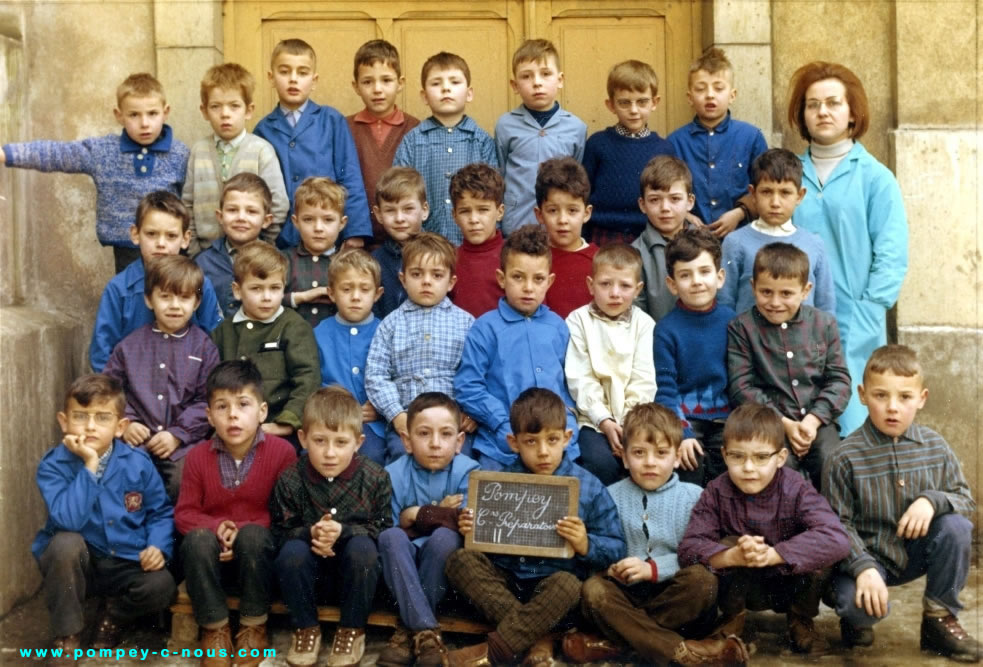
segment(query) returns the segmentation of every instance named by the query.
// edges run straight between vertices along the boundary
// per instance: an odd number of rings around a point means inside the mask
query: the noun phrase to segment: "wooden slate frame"
[[[579,516],[579,481],[576,477],[525,474],[475,470],[470,474],[468,490],[468,508],[472,510],[477,524],[480,509],[479,488],[483,483],[497,482],[511,484],[519,484],[533,486],[562,487],[568,489],[568,502],[564,516]],[[556,558],[572,558],[575,552],[569,542],[565,542],[563,547],[534,546],[501,542],[476,541],[475,536],[476,530],[471,530],[465,537],[465,548],[491,553]]]

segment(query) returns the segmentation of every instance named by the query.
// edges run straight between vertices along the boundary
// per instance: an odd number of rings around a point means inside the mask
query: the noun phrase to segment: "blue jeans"
[[[379,549],[385,581],[397,601],[402,622],[413,632],[437,628],[436,607],[446,594],[447,582],[444,569],[447,558],[462,545],[460,534],[445,527],[438,527],[421,547],[414,544],[403,529],[394,527],[381,532],[379,539]]]

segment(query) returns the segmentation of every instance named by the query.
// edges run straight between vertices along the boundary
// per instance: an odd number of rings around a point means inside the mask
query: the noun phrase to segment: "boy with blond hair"
[[[236,174],[246,172],[258,175],[269,187],[272,197],[272,222],[261,234],[263,241],[275,242],[289,208],[284,181],[276,151],[270,143],[245,129],[246,121],[252,118],[255,81],[251,73],[237,63],[227,63],[211,67],[202,79],[200,90],[202,115],[212,128],[213,134],[196,142],[192,146],[182,199],[192,213],[191,238],[188,253],[193,257],[208,247],[221,236],[222,230],[213,212],[220,209],[223,184]]]
[[[360,46],[355,55],[352,86],[364,105],[364,109],[346,117],[347,122],[357,150],[365,192],[369,203],[376,203],[376,185],[384,172],[392,166],[396,151],[403,137],[421,122],[397,107],[396,100],[405,83],[405,77],[401,74],[400,56],[395,46],[385,40],[373,39]],[[373,234],[370,251],[385,242],[387,235],[373,208],[371,218]]]
[[[641,288],[641,259],[637,250],[623,243],[612,243],[600,249],[594,257],[590,276],[586,279],[592,302],[576,309],[565,319],[571,333],[565,359],[567,385],[577,408],[582,465],[600,479],[607,487],[620,479],[624,455],[623,424],[626,414],[636,405],[651,402],[657,392],[653,354],[653,337],[655,325],[652,319],[632,303]]]
[[[170,110],[160,82],[148,73],[136,73],[127,77],[116,90],[116,107],[112,112],[123,130],[118,136],[113,134],[70,142],[38,141],[3,145],[0,155],[0,165],[50,172],[83,173],[92,178],[96,187],[96,230],[100,245],[113,247],[116,273],[120,273],[141,256],[129,232],[135,210],[144,196],[156,191],[166,191],[180,197],[184,183],[189,153],[187,146],[175,138],[172,128],[165,124]]]
[[[268,77],[279,98],[279,105],[256,124],[254,133],[272,144],[278,156],[289,201],[293,203],[296,188],[309,176],[329,177],[343,186],[348,194],[345,213],[350,219],[341,237],[351,246],[360,247],[372,234],[369,212],[356,148],[344,117],[332,107],[319,105],[309,99],[318,79],[316,55],[313,48],[301,39],[292,38],[279,41],[273,49]],[[277,240],[278,247],[284,248],[296,245],[300,241],[298,231],[288,217]]]
[[[450,185],[450,192],[455,222],[461,230],[463,240],[457,251],[457,264],[456,271],[462,288],[452,292],[451,297],[455,304],[477,318],[496,307],[504,293],[494,274],[499,267],[501,250],[504,244],[504,238],[498,225],[504,214],[504,180],[496,169],[486,164],[476,163],[464,167],[453,175]]]
[[[650,159],[659,155],[675,156],[675,150],[670,143],[649,128],[650,117],[659,104],[658,77],[649,64],[636,60],[628,60],[615,65],[608,74],[606,108],[617,118],[617,123],[590,136],[586,143],[583,160],[591,185],[590,203],[593,210],[586,237],[598,246],[615,241],[630,243],[636,239],[646,227],[645,213],[638,211],[636,182]]]
[[[421,97],[433,114],[405,135],[398,148],[393,163],[397,166],[411,166],[421,173],[425,181],[427,198],[432,208],[425,224],[425,230],[440,234],[457,246],[461,244],[462,236],[454,221],[451,201],[448,195],[449,180],[454,173],[466,165],[476,162],[483,162],[497,168],[499,163],[493,139],[466,114],[466,107],[473,97],[470,70],[465,60],[456,54],[441,52],[427,59],[421,70]]]
[[[561,107],[556,99],[563,86],[563,73],[560,69],[558,52],[552,42],[544,39],[528,39],[521,44],[512,57],[512,78],[510,82],[513,92],[520,96],[521,105],[499,117],[495,129],[495,142],[505,184],[506,208],[502,226],[505,236],[530,221],[534,206],[540,203],[532,187],[541,164],[550,158],[571,157],[578,162],[582,161],[587,135],[586,123]]]

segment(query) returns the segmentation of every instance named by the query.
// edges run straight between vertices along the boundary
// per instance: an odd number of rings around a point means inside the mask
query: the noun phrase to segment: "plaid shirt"
[[[279,545],[290,539],[300,539],[310,543],[310,528],[334,509],[334,519],[343,526],[338,542],[357,535],[366,535],[376,540],[383,530],[392,526],[391,489],[390,478],[383,468],[356,453],[350,465],[337,478],[324,478],[311,465],[307,456],[302,457],[280,475],[270,499],[271,527]]]
[[[223,442],[217,435],[212,438],[209,446],[211,450],[215,452],[219,467],[220,480],[223,487],[227,489],[234,489],[245,482],[254,460],[258,444],[264,440],[265,435],[261,428],[257,430],[250,448],[237,467],[236,461],[226,448]]]
[[[844,411],[851,394],[851,379],[846,365],[834,315],[803,304],[793,319],[779,325],[770,324],[755,306],[731,321],[728,327],[728,364],[730,397],[734,404],[758,403],[770,406],[783,416],[800,421],[810,412],[825,425],[831,423]]]
[[[454,378],[460,365],[465,340],[474,320],[473,316],[456,306],[446,297],[434,307],[424,307],[407,300],[381,322],[373,338],[365,366],[365,389],[369,400],[389,422],[403,411],[416,396],[427,391],[438,391],[454,397]]]
[[[310,302],[294,306],[293,293],[328,285],[328,270],[333,249],[321,255],[312,255],[302,243],[285,251],[289,264],[283,304],[293,308],[314,328],[322,320],[333,315],[337,310],[336,306],[328,301],[320,302]]]

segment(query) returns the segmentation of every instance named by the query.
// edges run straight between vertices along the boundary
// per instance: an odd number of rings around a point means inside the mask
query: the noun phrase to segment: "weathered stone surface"
[[[712,11],[703,16],[712,21],[711,25],[703,28],[706,35],[709,29],[713,43],[770,44],[772,39],[771,26],[771,3],[764,0],[718,0],[712,3]]]
[[[197,0],[191,3],[184,0],[153,0],[155,41],[157,48],[184,47],[193,47],[222,48],[222,3],[217,0]]]
[[[739,93],[730,108],[734,118],[753,124],[764,133],[766,140],[771,140],[770,135],[774,126],[773,109],[769,103],[772,87],[772,58],[770,45],[719,44],[725,51],[734,68],[735,76],[735,86]]]
[[[212,133],[211,127],[201,114],[200,82],[207,69],[222,62],[222,55],[216,48],[180,47],[159,49],[157,53],[158,77],[167,92],[171,110],[169,122],[174,129],[176,136],[190,146],[198,139]]]

